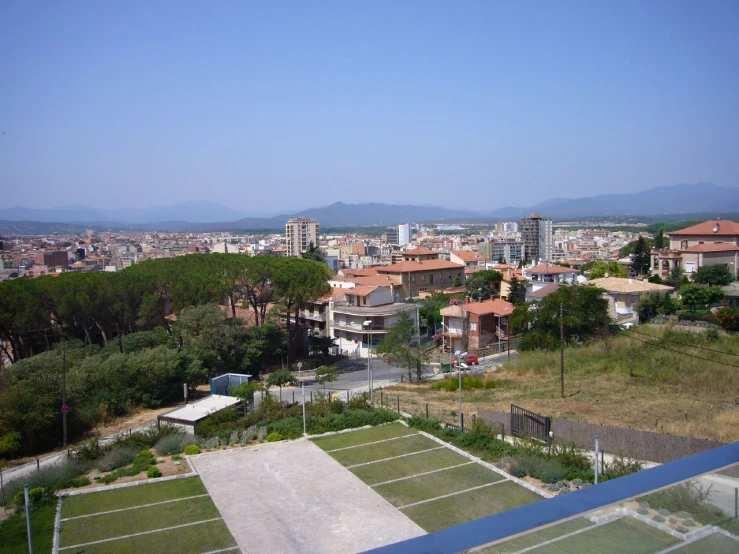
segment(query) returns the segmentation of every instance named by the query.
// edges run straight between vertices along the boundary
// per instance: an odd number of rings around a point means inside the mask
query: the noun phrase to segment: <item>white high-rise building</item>
[[[399,224],[398,227],[398,244],[402,246],[407,245],[411,242],[411,228],[410,224]]]
[[[318,238],[320,231],[320,224],[315,220],[302,217],[289,219],[285,226],[287,256],[298,257],[302,253],[308,250],[311,242],[317,247],[319,246]]]

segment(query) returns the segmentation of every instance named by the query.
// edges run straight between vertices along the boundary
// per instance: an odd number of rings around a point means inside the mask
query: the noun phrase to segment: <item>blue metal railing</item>
[[[549,525],[562,522],[603,507],[647,494],[726,467],[739,462],[739,441],[731,444],[648,469],[565,495],[545,500],[442,530],[437,532],[367,551],[379,554],[451,554],[499,541]]]

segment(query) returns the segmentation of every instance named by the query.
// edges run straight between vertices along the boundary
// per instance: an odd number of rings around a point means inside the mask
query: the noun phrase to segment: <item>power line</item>
[[[680,342],[662,337],[655,336],[653,335],[632,329],[631,331],[639,334],[645,336],[664,341],[673,343],[682,346],[686,348],[694,348],[716,353],[733,356],[739,357],[739,354],[704,347],[695,345],[684,345]]]
[[[630,339],[645,343],[649,346],[651,346],[665,350],[672,353],[694,358],[701,360],[706,361],[739,369],[739,366],[731,364],[724,362],[712,360],[711,359],[671,349],[660,345],[651,341],[645,340],[632,336],[629,337]]]

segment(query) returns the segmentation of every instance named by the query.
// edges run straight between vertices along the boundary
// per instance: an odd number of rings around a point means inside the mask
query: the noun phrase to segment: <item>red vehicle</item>
[[[479,361],[477,356],[472,354],[467,354],[463,362],[467,364],[468,365],[479,365]],[[454,366],[455,364],[456,366],[457,362],[456,358],[453,358],[452,362]]]

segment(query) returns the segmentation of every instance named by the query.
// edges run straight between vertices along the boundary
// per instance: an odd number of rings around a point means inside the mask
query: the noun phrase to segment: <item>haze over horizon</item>
[[[13,0],[4,3],[0,24],[0,182],[4,205],[42,208],[81,204],[102,209],[150,207],[204,199],[250,213],[283,213],[340,202],[433,205],[470,209],[531,205],[544,199],[639,191],[680,183],[710,182],[723,187],[739,187],[739,110],[735,101],[739,94],[739,4],[728,0],[701,4],[684,1],[593,3],[576,1],[526,4],[415,2],[226,3],[160,2],[34,4]]]

